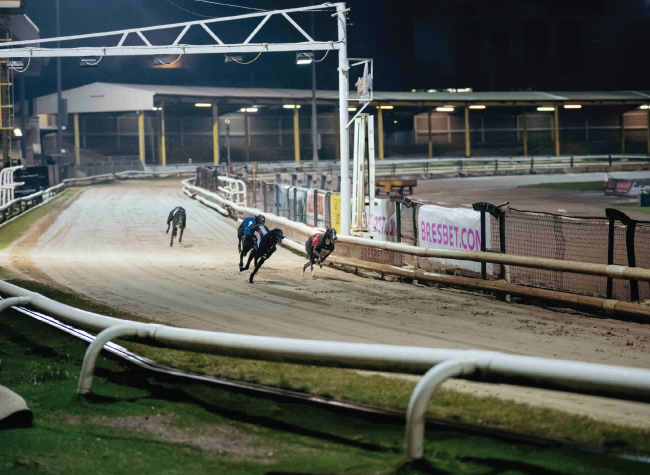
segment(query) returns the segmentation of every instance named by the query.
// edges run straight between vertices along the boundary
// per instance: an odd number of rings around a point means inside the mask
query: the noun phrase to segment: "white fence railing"
[[[486,351],[442,349],[256,336],[204,331],[127,321],[77,309],[0,280],[0,293],[12,297],[0,302],[0,311],[13,306],[28,306],[85,330],[99,333],[86,352],[77,391],[82,394],[90,390],[96,360],[103,346],[112,339],[125,338],[175,349],[233,357],[309,365],[417,374],[425,374],[412,395],[407,414],[405,445],[408,457],[422,458],[425,414],[427,403],[437,385],[451,377],[503,383],[529,387],[548,388],[578,393],[595,394],[644,402],[650,401],[650,370],[579,362],[513,355]]]
[[[240,205],[246,205],[247,190],[245,182],[230,177],[222,176],[217,176],[218,184],[218,190],[225,194],[228,200]]]

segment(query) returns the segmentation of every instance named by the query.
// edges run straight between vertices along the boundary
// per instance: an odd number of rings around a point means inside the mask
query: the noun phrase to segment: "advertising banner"
[[[420,208],[418,219],[419,246],[440,249],[481,251],[481,233],[480,212],[463,208],[448,208],[432,205],[425,205]],[[432,261],[438,262],[444,265],[458,267],[476,272],[481,272],[481,263],[478,262],[431,258]],[[490,222],[489,214],[486,218],[486,249],[490,249],[491,241]],[[493,274],[493,264],[487,264],[487,273]]]
[[[650,193],[650,179],[617,179],[609,178],[606,185],[605,195],[626,196],[638,196],[643,193]]]
[[[331,193],[330,198],[331,226],[335,229],[337,233],[341,233],[341,198],[340,194],[336,193]]]
[[[374,223],[370,223],[373,227],[374,232],[378,233],[377,239],[382,241],[397,242],[397,236],[396,209],[396,204],[387,199],[374,199],[374,215],[373,219]]]
[[[326,194],[323,192],[319,192],[317,198],[317,218],[318,220],[317,227],[325,227],[325,202]],[[307,194],[307,204],[306,202],[307,210],[307,224],[312,225],[314,224],[314,190],[310,188]]]

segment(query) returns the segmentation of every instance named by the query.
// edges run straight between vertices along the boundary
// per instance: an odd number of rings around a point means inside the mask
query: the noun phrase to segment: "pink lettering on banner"
[[[455,247],[459,248],[458,243],[458,232],[459,228],[455,226],[454,228],[455,240]]]
[[[438,243],[439,242],[436,237],[437,235],[435,229],[436,225],[435,223],[431,223],[432,231],[432,238],[431,242],[436,243]]]
[[[468,233],[468,242],[469,248],[470,250],[474,250],[475,246],[475,238],[473,230],[470,229]]]
[[[465,228],[463,228],[461,234],[461,242],[463,249],[468,249],[467,244],[466,246],[465,241],[464,237],[467,233],[467,229]]]
[[[480,251],[481,249],[480,231],[475,230],[474,233],[475,233],[476,241],[476,249]]]

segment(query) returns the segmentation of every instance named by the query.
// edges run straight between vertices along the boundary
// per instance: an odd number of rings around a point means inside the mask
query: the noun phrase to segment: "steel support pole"
[[[554,116],[554,120],[555,142],[555,156],[558,157],[560,156],[560,145],[559,122],[559,105],[555,105]]]
[[[432,129],[432,110],[430,107],[427,112],[428,116],[428,157],[431,158],[433,157],[433,150]]]
[[[25,90],[26,86],[25,81],[25,75],[21,73],[20,78],[20,100],[21,104],[20,108],[21,112],[21,127],[22,134],[20,142],[23,160],[26,165],[31,165],[34,163],[27,163],[27,124],[27,116],[29,113],[28,104],[25,98]]]
[[[75,162],[77,166],[80,166],[80,142],[79,119],[79,114],[75,113],[74,116],[74,135],[75,157]]]
[[[316,62],[311,62],[312,82],[312,90],[311,113],[311,128],[312,150],[312,166],[317,167],[319,163],[318,140],[317,110],[316,97]],[[312,16],[312,35],[314,30],[313,25],[313,13]]]
[[[61,57],[59,56],[56,60],[57,86],[57,115],[56,119],[57,131],[57,153],[60,153],[63,148],[62,123],[62,113],[61,109],[62,97],[62,87],[61,64]],[[55,11],[56,32],[56,36],[60,38],[60,1],[56,0]],[[60,48],[60,41],[57,41],[57,48]],[[59,165],[60,167],[60,160]]]
[[[383,117],[383,112],[381,108],[378,108],[377,113],[378,111],[378,155],[380,160],[384,160],[384,140]]]
[[[340,43],[339,56],[339,116],[340,138],[341,182],[341,234],[345,236],[350,235],[350,215],[351,211],[349,165],[349,135],[347,127],[348,117],[348,109],[349,81],[348,76],[349,68],[347,46],[347,21],[345,13],[343,13],[346,8],[345,3],[336,3],[338,18],[338,39]]]
[[[165,127],[164,106],[164,102],[160,107],[160,122],[161,134],[160,138],[161,146],[161,165],[164,166],[166,165],[166,142]]]
[[[217,103],[212,103],[212,123],[213,145],[213,157],[215,165],[219,165],[219,140],[218,117],[218,107]]]
[[[143,165],[145,164],[145,121],[144,112],[139,110],[138,115],[138,126],[139,148],[139,156],[140,160]]]
[[[469,111],[469,106],[465,104],[465,156],[469,158],[471,154],[470,135]]]
[[[300,163],[300,143],[299,120],[299,110],[296,106],[293,110],[293,123],[294,145],[294,158],[296,163]]]
[[[250,146],[251,144],[250,139],[250,135],[249,118],[248,113],[245,108],[244,115],[245,140],[245,145],[246,163],[250,163]],[[230,164],[229,162],[229,166],[230,168]]]

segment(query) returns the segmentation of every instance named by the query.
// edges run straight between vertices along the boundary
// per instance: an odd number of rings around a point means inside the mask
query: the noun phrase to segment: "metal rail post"
[[[606,215],[610,220],[610,240],[608,252],[608,264],[610,264],[610,255],[613,262],[613,229],[612,220],[620,220],[626,227],[626,249],[628,264],[629,267],[636,267],[635,246],[635,234],[637,221],[632,219],[624,213],[616,209],[606,208]],[[638,280],[630,279],[630,299],[634,302],[639,300],[639,293]],[[608,277],[608,296],[610,291],[610,280]]]
[[[318,190],[314,188],[313,208],[314,206],[314,227],[318,227]]]

